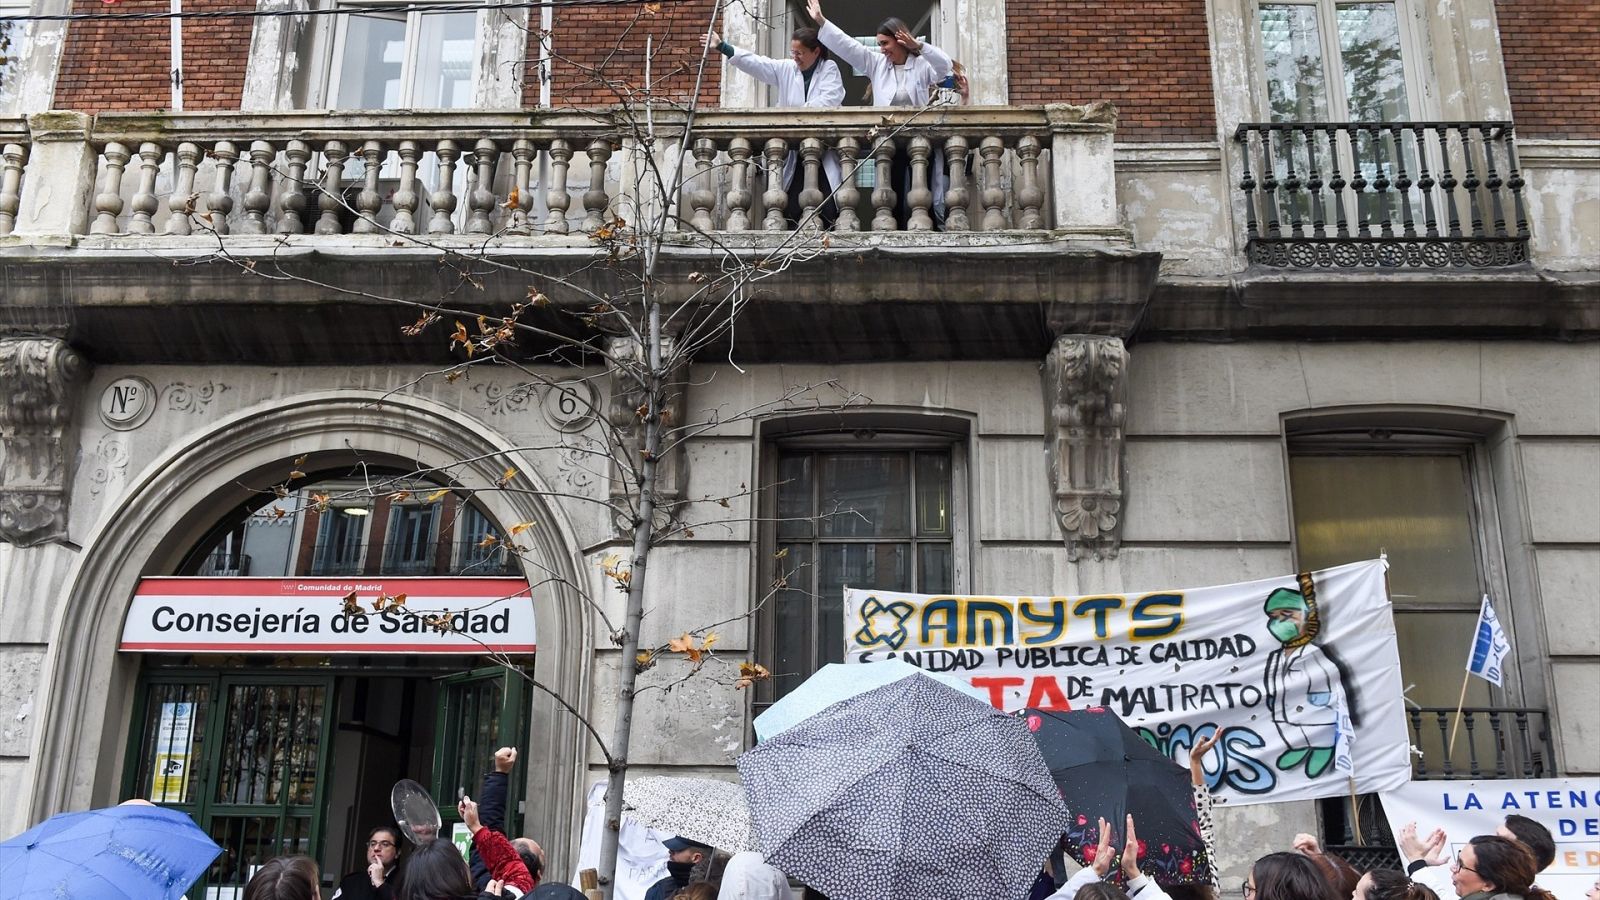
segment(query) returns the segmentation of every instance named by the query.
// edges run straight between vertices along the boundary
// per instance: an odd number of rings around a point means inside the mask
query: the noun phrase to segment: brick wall
[[[55,108],[88,112],[156,110],[170,106],[168,71],[170,60],[170,23],[165,19],[130,22],[78,21],[69,25],[56,88]],[[184,105],[186,111],[239,109],[253,20],[249,18],[210,20],[186,20],[184,27]],[[109,7],[96,0],[74,0],[73,12],[109,12],[125,14],[168,10],[169,0],[127,0]],[[185,10],[254,9],[254,2],[235,0],[185,0]]]
[[[1010,100],[1016,104],[1110,100],[1119,108],[1119,141],[1207,140],[1215,138],[1215,118],[1209,58],[1208,31],[1204,0],[1147,0],[1135,3],[1124,0],[1008,0],[1006,5]]]
[[[1514,120],[1520,136],[1575,138],[1600,138],[1600,78],[1597,74],[1596,47],[1600,47],[1600,7],[1592,0],[1497,0],[1496,9]]]
[[[657,94],[683,100],[691,93],[701,53],[699,39],[709,20],[709,4],[667,2],[640,6],[578,6],[554,11],[552,34],[552,105],[559,106],[609,105],[618,102],[617,92],[603,82],[608,79],[636,87],[643,85],[646,38],[653,38],[652,76]],[[709,57],[700,91],[701,104],[718,105],[720,96],[720,56]],[[524,89],[525,105],[534,106],[538,103],[539,85],[530,77]],[[536,32],[530,35],[528,59],[536,62],[539,52]]]

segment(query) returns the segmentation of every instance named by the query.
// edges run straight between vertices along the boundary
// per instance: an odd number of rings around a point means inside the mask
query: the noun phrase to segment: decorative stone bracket
[[[1045,396],[1049,417],[1046,430],[1047,454],[1054,497],[1054,514],[1065,538],[1070,560],[1077,561],[1087,548],[1098,559],[1117,556],[1120,540],[1127,351],[1121,338],[1090,335],[1059,335],[1045,362]]]
[[[6,385],[6,395],[0,406],[0,540],[27,547],[65,538],[71,470],[76,453],[77,436],[72,421],[89,365],[62,340],[50,338],[0,338],[0,384]]]
[[[616,459],[640,460],[644,441],[644,428],[637,410],[645,404],[645,393],[637,378],[648,369],[648,347],[632,337],[614,337],[608,342],[610,388],[606,416],[617,439]],[[658,521],[665,521],[682,501],[688,474],[687,457],[682,449],[674,449],[657,461],[657,481],[654,500]],[[686,361],[667,377],[662,418],[665,428],[684,423],[688,368]],[[638,501],[639,487],[631,473],[613,461],[610,495],[613,501]],[[661,358],[672,359],[676,354],[676,340],[670,336],[662,338]]]

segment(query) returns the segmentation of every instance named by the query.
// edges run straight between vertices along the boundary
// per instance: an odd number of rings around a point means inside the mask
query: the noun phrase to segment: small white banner
[[[423,654],[534,653],[537,647],[533,601],[528,583],[522,578],[209,578],[161,577],[142,579],[125,618],[120,650],[140,652]],[[373,611],[374,600],[405,594],[404,608]],[[353,593],[366,613],[346,615],[344,598]]]
[[[1538,875],[1537,884],[1560,900],[1581,900],[1600,875],[1600,777],[1511,780],[1415,781],[1381,794],[1384,812],[1398,843],[1400,830],[1408,823],[1416,822],[1419,835],[1425,836],[1438,827],[1447,835],[1446,851],[1453,857],[1476,835],[1493,834],[1509,814],[1530,817],[1550,830],[1557,848],[1553,864]]]

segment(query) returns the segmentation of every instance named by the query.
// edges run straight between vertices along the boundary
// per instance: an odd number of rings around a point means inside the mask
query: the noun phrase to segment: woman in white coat
[[[952,75],[953,65],[949,56],[932,43],[918,41],[902,19],[891,17],[881,23],[876,34],[878,53],[871,51],[824,17],[820,0],[807,0],[807,13],[818,24],[820,41],[832,52],[869,78],[874,107],[899,106],[921,107],[929,102],[933,89]],[[910,185],[909,156],[902,140],[894,158],[892,184],[896,186],[896,219],[905,224],[909,213],[906,198]],[[948,176],[943,172],[943,153],[936,150],[931,162],[930,187],[937,201],[935,205],[941,209]]]
[[[790,58],[782,60],[765,57],[733,46],[712,32],[702,38],[707,51],[714,47],[727,56],[732,66],[777,89],[777,107],[835,108],[842,104],[845,93],[841,72],[819,41],[817,31],[811,28],[798,28],[791,34]],[[832,195],[840,184],[841,170],[837,154],[829,149],[822,159],[823,184],[818,186],[826,200],[820,213],[824,226],[830,226],[836,216],[836,205]],[[802,214],[799,196],[804,186],[804,177],[797,177],[797,154],[791,149],[784,164],[782,182],[789,194],[787,218],[796,223]]]

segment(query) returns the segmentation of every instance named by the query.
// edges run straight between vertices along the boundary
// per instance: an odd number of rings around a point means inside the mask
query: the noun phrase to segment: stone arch
[[[116,803],[139,662],[117,651],[123,619],[140,576],[167,571],[233,497],[243,499],[246,484],[281,479],[285,462],[308,452],[362,453],[422,466],[452,465],[461,481],[491,484],[509,464],[537,482],[515,446],[459,411],[425,400],[366,391],[317,392],[235,414],[156,458],[96,526],[56,602],[63,604],[44,667],[42,715],[34,745],[30,815],[34,822],[63,811]],[[556,860],[569,858],[582,801],[581,782],[587,748],[581,725],[540,691],[533,691],[532,742],[524,751],[551,764],[530,766],[526,823]],[[543,587],[550,601],[539,604],[536,677],[579,709],[587,709],[594,633],[581,601],[569,589],[553,583]],[[541,526],[526,533],[542,566],[573,584],[580,584],[581,556],[564,510],[544,500],[550,493],[538,484],[529,492],[484,492],[478,500],[498,523],[533,521]]]

